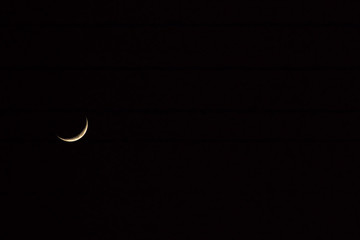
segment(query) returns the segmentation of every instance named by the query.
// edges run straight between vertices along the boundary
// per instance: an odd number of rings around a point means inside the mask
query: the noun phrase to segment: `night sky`
[[[290,240],[295,237],[322,236],[329,234],[346,238],[359,235],[360,105],[360,28],[358,4],[332,3],[313,5],[298,2],[226,3],[219,1],[146,1],[111,1],[105,3],[65,4],[18,2],[0,7],[0,191],[4,234],[12,238],[77,239],[207,239],[246,239],[247,233],[256,238],[283,237]],[[73,143],[62,142],[56,136],[69,137],[77,135],[85,126],[85,116],[89,122],[88,131],[82,139]]]

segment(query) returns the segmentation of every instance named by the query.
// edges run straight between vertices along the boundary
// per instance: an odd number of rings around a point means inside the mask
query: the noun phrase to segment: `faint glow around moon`
[[[62,140],[66,142],[74,142],[79,140],[86,134],[88,127],[88,120],[86,117],[86,123],[85,127],[80,134],[79,134],[72,138],[62,138],[58,136],[57,137]]]

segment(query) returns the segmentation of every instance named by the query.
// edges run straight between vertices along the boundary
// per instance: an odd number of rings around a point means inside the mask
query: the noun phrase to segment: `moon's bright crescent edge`
[[[83,137],[86,133],[88,128],[88,120],[86,117],[86,123],[85,127],[82,131],[81,133],[76,136],[72,138],[62,138],[58,136],[57,137],[62,140],[66,142],[73,142],[77,141]]]

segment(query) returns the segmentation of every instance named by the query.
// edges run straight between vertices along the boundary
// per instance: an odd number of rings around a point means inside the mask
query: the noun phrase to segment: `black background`
[[[337,234],[343,238],[359,235],[359,195],[360,97],[360,38],[359,5],[355,3],[340,3],[305,4],[299,1],[284,2],[280,1],[229,3],[217,1],[146,1],[109,1],[99,4],[89,2],[83,4],[15,2],[0,8],[0,90],[1,198],[3,209],[4,233],[14,239],[21,235],[51,239],[207,239],[211,236],[224,239],[236,239],[249,233],[255,238],[276,236],[291,239],[298,237],[333,235]],[[77,134],[84,125],[86,116],[89,120],[89,130],[82,140],[72,143],[61,142],[55,135],[68,136]]]

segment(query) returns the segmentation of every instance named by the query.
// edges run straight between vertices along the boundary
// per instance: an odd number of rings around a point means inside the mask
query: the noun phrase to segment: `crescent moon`
[[[72,138],[62,138],[58,136],[57,137],[61,140],[65,141],[66,142],[74,142],[79,140],[86,134],[88,127],[88,120],[86,117],[86,123],[85,127],[79,134]]]

